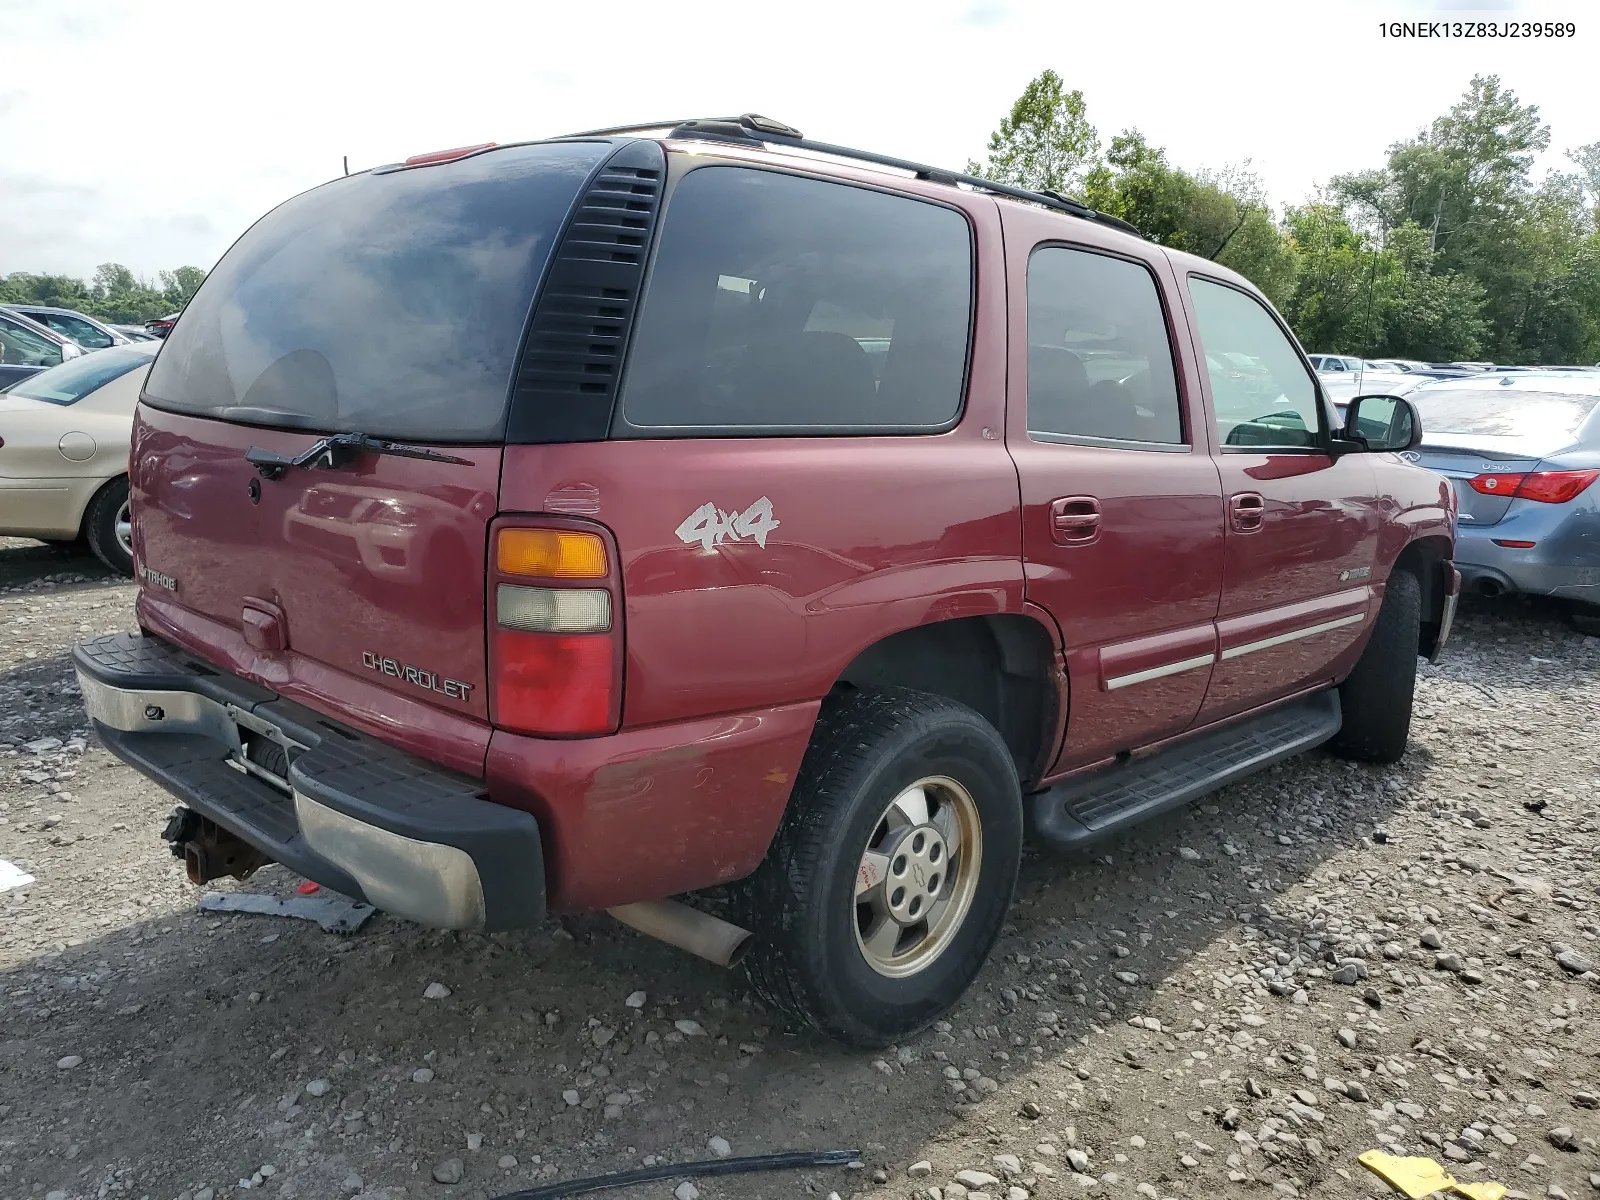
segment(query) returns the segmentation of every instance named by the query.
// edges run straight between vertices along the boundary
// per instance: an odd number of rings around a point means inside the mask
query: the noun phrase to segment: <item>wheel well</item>
[[[1053,681],[1054,653],[1050,637],[1036,620],[1016,614],[952,619],[891,634],[862,651],[839,676],[834,689],[901,687],[937,694],[967,705],[986,718],[998,731],[1010,749],[1025,789],[1045,772],[1057,721],[1058,694]]]
[[[1420,583],[1422,620],[1418,653],[1426,657],[1431,653],[1441,627],[1445,596],[1443,563],[1450,559],[1451,545],[1448,539],[1440,537],[1425,537],[1409,543],[1396,559],[1392,571],[1405,571],[1416,576]]]

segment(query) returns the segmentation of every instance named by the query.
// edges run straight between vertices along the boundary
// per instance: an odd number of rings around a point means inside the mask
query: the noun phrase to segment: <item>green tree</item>
[[[184,266],[170,272],[162,271],[159,275],[163,301],[174,310],[180,310],[190,300],[205,278],[205,272],[194,266]]]
[[[1088,120],[1082,91],[1067,91],[1061,78],[1052,70],[1045,71],[1030,82],[989,139],[986,163],[969,162],[967,172],[1015,186],[1068,193],[1075,191],[1100,154],[1098,133]]]

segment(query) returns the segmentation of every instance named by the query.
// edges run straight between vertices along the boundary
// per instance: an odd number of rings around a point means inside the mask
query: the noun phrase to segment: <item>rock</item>
[[[1442,937],[1436,929],[1430,927],[1424,931],[1420,938],[1420,945],[1424,948],[1432,950],[1440,950],[1443,945]]]
[[[720,1136],[712,1136],[705,1145],[718,1159],[730,1157],[732,1152],[730,1143],[724,1138]]]
[[[1246,1079],[1245,1089],[1248,1096],[1255,1099],[1260,1099],[1265,1097],[1266,1093],[1262,1084],[1252,1077]]]
[[[429,1068],[424,1067],[418,1069],[413,1072],[411,1077],[413,1082],[419,1084],[425,1084],[431,1082],[434,1077],[434,1072]]]
[[[1459,973],[1464,969],[1464,965],[1459,955],[1449,952],[1436,954],[1435,968],[1453,973]]]
[[[1006,1195],[1006,1200],[1030,1200],[1030,1192],[1026,1189],[1020,1186],[1013,1185],[1008,1188]]]
[[[430,1000],[439,1000],[447,998],[452,994],[451,989],[439,982],[431,982],[424,991],[424,998]]]
[[[1565,949],[1555,955],[1555,960],[1561,968],[1573,974],[1582,974],[1590,972],[1594,969],[1592,961],[1574,949]]]
[[[1342,1028],[1338,1030],[1336,1037],[1339,1043],[1347,1049],[1353,1049],[1357,1046],[1358,1040],[1357,1034],[1352,1030],[1348,1028]]]
[[[1000,1181],[997,1177],[981,1171],[969,1169],[958,1172],[954,1177],[955,1181],[971,1191],[980,1191],[991,1186],[998,1185]]]
[[[562,1096],[565,1103],[570,1107],[577,1107],[581,1102],[581,1094],[575,1089],[568,1089],[563,1091]]]
[[[675,1029],[686,1037],[695,1037],[706,1036],[706,1031],[700,1023],[691,1019],[679,1019],[674,1022]]]
[[[1230,1132],[1238,1129],[1242,1118],[1239,1110],[1235,1107],[1229,1107],[1223,1114],[1220,1120],[1222,1128]]]
[[[592,1034],[592,1042],[596,1048],[602,1048],[611,1042],[615,1036],[614,1031],[603,1026],[595,1029]]]
[[[1087,1174],[1090,1169],[1090,1159],[1087,1153],[1081,1149],[1074,1147],[1067,1150],[1066,1156],[1071,1169],[1078,1174]]]
[[[327,1079],[316,1079],[305,1084],[304,1090],[308,1095],[319,1098],[328,1094],[333,1087]]]
[[[1593,1109],[1600,1106],[1600,1096],[1588,1091],[1579,1091],[1573,1095],[1572,1100],[1573,1104],[1579,1107]]]
[[[647,1001],[647,995],[645,991],[640,990],[632,993],[625,999],[625,1005],[630,1008],[635,1009],[642,1009]]]
[[[454,1184],[460,1182],[464,1173],[464,1164],[460,1158],[450,1158],[436,1165],[432,1171],[432,1176],[435,1181],[444,1184]]]
[[[1027,1101],[1021,1106],[1020,1115],[1029,1120],[1038,1120],[1043,1115],[1040,1106],[1032,1101]]]
[[[676,1200],[698,1200],[700,1190],[691,1182],[686,1180],[678,1185],[673,1194]]]
[[[932,1173],[932,1163],[927,1160],[922,1160],[910,1165],[906,1172],[909,1178],[918,1179],[930,1177]]]
[[[214,1190],[210,1187],[206,1187],[201,1189],[194,1194],[194,1200],[214,1200],[215,1195]]]
[[[1128,971],[1117,971],[1113,975],[1118,981],[1128,986],[1133,986],[1137,985],[1139,981],[1139,977],[1136,973]]]
[[[498,1168],[507,1170],[516,1168],[518,1165],[518,1159],[513,1155],[507,1154],[500,1157],[497,1163]]]
[[[1550,1130],[1547,1136],[1548,1141],[1558,1149],[1569,1152],[1577,1152],[1580,1148],[1580,1144],[1572,1129],[1566,1126],[1559,1126]]]
[[[1368,1090],[1361,1081],[1352,1080],[1345,1083],[1346,1095],[1353,1101],[1360,1103],[1368,1102],[1369,1096]]]
[[[1181,859],[1192,862],[1200,860],[1201,856],[1196,850],[1186,846],[1179,848],[1178,854]]]
[[[341,1188],[346,1191],[353,1192],[362,1192],[364,1185],[362,1177],[358,1174],[352,1171],[346,1175],[341,1184]]]
[[[23,744],[22,749],[28,753],[36,755],[41,755],[61,748],[63,744],[61,739],[53,737],[44,737]]]
[[[1019,1159],[1015,1155],[1007,1154],[995,1155],[993,1161],[1006,1176],[1018,1176],[1022,1174],[1022,1166]]]
[[[481,1150],[483,1144],[484,1136],[481,1132],[474,1132],[467,1134],[466,1140],[467,1150],[474,1152]]]
[[[71,1070],[81,1065],[84,1060],[82,1056],[76,1055],[68,1055],[59,1059],[56,1064],[57,1068],[63,1070]]]

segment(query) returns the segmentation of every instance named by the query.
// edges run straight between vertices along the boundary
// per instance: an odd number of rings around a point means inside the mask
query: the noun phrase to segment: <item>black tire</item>
[[[84,517],[84,535],[90,549],[107,567],[125,576],[133,576],[133,563],[131,554],[118,537],[116,529],[119,514],[129,500],[129,483],[125,476],[107,482],[91,500]]]
[[[1020,789],[1013,758],[997,731],[974,710],[945,698],[908,690],[852,691],[824,705],[779,830],[760,868],[733,890],[734,919],[756,933],[744,968],[762,1000],[840,1041],[859,1047],[879,1047],[926,1027],[951,1008],[977,976],[1001,928],[1015,888],[1024,831]],[[931,777],[952,779],[971,797],[981,831],[978,872],[964,918],[952,926],[942,951],[913,975],[895,978],[871,966],[857,934],[856,878],[863,856],[888,805],[914,784]]]
[[[1371,638],[1350,674],[1340,686],[1343,726],[1329,746],[1339,756],[1374,763],[1394,763],[1402,757],[1408,740],[1416,680],[1421,617],[1421,590],[1419,578],[1407,571],[1396,570],[1390,576]]]

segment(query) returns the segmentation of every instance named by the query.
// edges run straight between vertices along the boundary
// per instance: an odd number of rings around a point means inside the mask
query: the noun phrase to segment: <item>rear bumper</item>
[[[83,643],[74,649],[74,662],[89,715],[106,747],[180,798],[184,804],[272,858],[315,881],[400,916],[445,928],[498,930],[538,924],[545,915],[544,858],[539,824],[533,815],[488,801],[482,782],[448,771],[335,722],[247,680],[225,674],[159,639],[118,634]],[[244,755],[248,743],[264,739],[288,750],[288,770],[281,776]]]
[[[1459,526],[1454,559],[1469,590],[1516,592],[1600,603],[1600,508],[1535,506],[1530,502],[1516,501],[1512,514],[1491,527]],[[1522,547],[1499,545],[1497,541],[1532,541],[1535,545]]]

